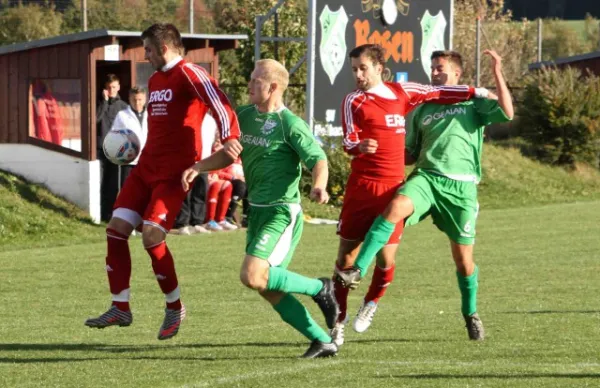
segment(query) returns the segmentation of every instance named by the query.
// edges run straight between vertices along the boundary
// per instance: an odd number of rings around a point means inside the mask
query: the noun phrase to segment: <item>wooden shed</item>
[[[95,30],[0,47],[0,168],[19,174],[31,180],[43,183],[56,193],[89,210],[92,217],[96,220],[97,184],[99,180],[99,169],[96,157],[96,106],[103,87],[102,83],[108,73],[114,73],[120,78],[122,99],[127,102],[129,89],[133,86],[146,86],[148,79],[154,70],[144,58],[144,51],[140,32]],[[240,40],[248,39],[246,35],[224,35],[182,34],[187,60],[205,67],[214,78],[218,79],[219,60],[218,53],[224,50],[237,48]]]
[[[600,51],[596,51],[590,53],[557,59],[550,61],[537,62],[529,65],[529,70],[535,70],[544,67],[554,67],[563,68],[567,66],[580,69],[585,75],[588,70],[595,75],[600,76]]]

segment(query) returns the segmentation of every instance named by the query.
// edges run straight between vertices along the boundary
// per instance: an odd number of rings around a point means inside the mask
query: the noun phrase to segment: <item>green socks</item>
[[[273,307],[278,312],[282,319],[306,337],[312,342],[315,339],[325,343],[333,342],[330,336],[314,321],[306,308],[293,296],[287,293],[278,304]]]
[[[386,245],[394,230],[396,225],[388,221],[382,216],[378,216],[370,228],[366,236],[362,246],[355,262],[354,267],[359,268],[361,273],[361,277],[365,276],[368,268],[379,251]]]
[[[474,272],[470,275],[465,277],[457,272],[457,276],[459,288],[461,293],[461,311],[464,316],[468,316],[472,315],[477,311],[476,304],[477,300],[478,278],[478,266],[475,266]]]
[[[277,267],[269,267],[269,276],[267,286],[267,291],[277,291],[285,293],[295,293],[307,295],[313,297],[319,293],[323,287],[323,282],[318,279],[309,278],[290,271],[286,269]]]

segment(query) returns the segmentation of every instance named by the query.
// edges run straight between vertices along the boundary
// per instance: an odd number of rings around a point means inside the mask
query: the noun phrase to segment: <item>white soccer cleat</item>
[[[361,333],[367,330],[371,324],[374,315],[377,309],[378,304],[372,301],[362,304],[353,322],[353,328],[356,332]]]
[[[168,232],[171,234],[178,235],[191,235],[192,233],[189,226],[185,226],[178,229],[172,229]]]
[[[205,228],[211,231],[215,232],[222,231],[224,230],[222,226],[214,220],[210,220],[209,222],[204,225]]]
[[[202,233],[206,234],[207,233],[212,233],[208,229],[201,225],[194,225],[193,228],[194,232],[197,233]]]
[[[333,329],[330,330],[330,335],[332,338],[333,343],[334,343],[339,347],[344,344],[344,338],[345,340],[344,333],[345,326],[348,322],[349,320],[348,316],[344,321],[336,323]]]
[[[235,225],[231,223],[226,220],[224,220],[217,223],[225,230],[235,230],[239,228]]]

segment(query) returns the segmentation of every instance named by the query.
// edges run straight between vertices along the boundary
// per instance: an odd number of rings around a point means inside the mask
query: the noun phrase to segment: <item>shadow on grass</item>
[[[378,376],[373,377],[384,379],[388,378],[397,379],[413,379],[417,380],[438,379],[523,379],[546,378],[563,378],[570,379],[593,378],[600,378],[600,373],[516,373],[512,374],[494,373],[489,373],[487,374],[420,374],[400,375]]]
[[[0,364],[29,364],[44,363],[83,362],[96,361],[119,360],[141,361],[154,360],[166,362],[171,361],[206,361],[210,362],[229,361],[260,360],[289,360],[295,358],[288,356],[257,356],[253,354],[249,354],[245,357],[214,357],[180,356],[174,357],[152,356],[116,357],[107,356],[103,357],[88,357],[80,358],[68,357],[62,358],[56,357],[16,358],[0,358]]]
[[[231,343],[213,344],[209,343],[189,344],[140,345],[126,345],[104,344],[65,344],[61,343],[53,344],[30,344],[22,343],[0,344],[0,351],[92,351],[112,353],[141,352],[152,351],[156,350],[216,348],[256,347],[297,347],[308,346],[308,343],[298,342],[264,343],[259,343],[252,342],[248,343]]]
[[[5,186],[9,188],[13,187],[16,192],[26,201],[38,206],[44,209],[52,211],[66,218],[71,218],[83,223],[94,226],[98,226],[89,218],[75,215],[66,208],[62,206],[58,206],[48,201],[40,195],[34,188],[34,184],[28,182],[18,175],[16,180],[8,180],[5,175],[0,174],[0,185]]]
[[[530,311],[509,311],[499,312],[499,314],[595,314],[600,313],[600,310],[532,310]]]

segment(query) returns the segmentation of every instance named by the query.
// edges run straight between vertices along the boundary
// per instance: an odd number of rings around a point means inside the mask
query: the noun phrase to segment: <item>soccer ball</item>
[[[103,151],[108,160],[117,165],[124,165],[130,163],[136,159],[140,152],[140,142],[138,136],[131,129],[119,129],[109,131],[104,140],[103,145]]]

